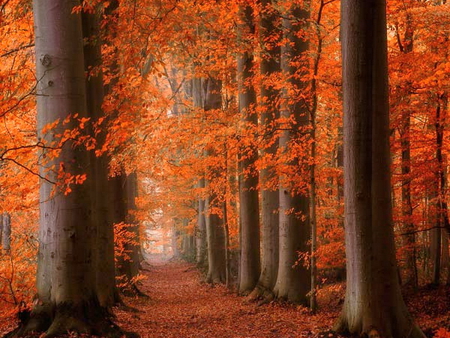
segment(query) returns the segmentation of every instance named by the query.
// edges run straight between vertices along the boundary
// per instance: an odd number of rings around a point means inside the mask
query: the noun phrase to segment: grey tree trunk
[[[206,232],[206,226],[205,213],[204,215],[205,209],[205,200],[199,198],[197,203],[198,205],[198,210],[196,236],[196,262],[198,267],[202,269],[207,266],[207,259],[206,251],[207,253]],[[203,183],[204,186],[204,179],[202,179]]]
[[[341,4],[342,15],[341,30],[343,61],[344,131],[344,177],[346,248],[347,262],[347,287],[343,310],[335,328],[338,331],[354,334],[368,333],[373,328],[383,337],[388,338],[425,337],[410,316],[402,298],[397,272],[391,202],[389,130],[388,83],[387,72],[386,4],[384,0],[343,0]]]
[[[199,198],[197,203],[198,205],[198,210],[196,236],[196,261],[197,265],[201,270],[207,266],[207,256],[206,230],[205,207],[205,200]]]
[[[278,142],[271,140],[274,124],[279,115],[278,107],[279,91],[267,82],[267,78],[280,72],[280,48],[277,43],[281,40],[280,30],[276,23],[280,16],[273,7],[273,0],[259,0],[262,9],[259,30],[263,51],[260,63],[260,72],[262,79],[260,94],[261,114],[260,119],[261,129],[268,140],[272,141],[271,145],[259,151],[261,158],[275,156],[278,148]],[[257,298],[262,297],[268,300],[273,299],[273,288],[277,279],[279,255],[279,224],[278,211],[279,205],[278,180],[274,166],[264,168],[260,171],[261,199],[260,203],[262,231],[262,242],[261,273],[257,284],[249,298]]]
[[[212,212],[212,207],[223,209],[219,204],[218,197],[214,191],[210,191],[205,203],[206,211],[206,233],[207,241],[208,263],[207,283],[224,283],[226,280],[226,259],[225,236],[223,220],[217,214]],[[221,109],[221,81],[214,78],[205,79],[204,89],[205,87],[205,102],[204,107],[205,111]],[[214,167],[209,169],[210,171],[209,176],[211,180],[220,178],[222,174],[219,169]],[[214,145],[210,145],[210,149],[207,152],[207,156],[215,156],[217,150],[213,149]],[[208,182],[205,183],[208,187]]]
[[[311,288],[310,270],[306,267],[309,263],[300,258],[299,254],[310,254],[310,221],[309,198],[305,193],[301,193],[294,185],[300,182],[293,182],[291,177],[280,177],[279,202],[280,200],[279,219],[279,264],[277,280],[274,289],[275,297],[295,303],[301,303],[305,305],[309,303],[308,295]],[[309,155],[306,151],[302,159],[299,154],[292,158],[291,147],[300,146],[304,139],[301,135],[306,133],[309,126],[309,114],[305,101],[297,97],[292,97],[292,93],[305,92],[307,83],[298,72],[298,67],[292,65],[299,62],[303,65],[302,59],[309,46],[308,42],[299,37],[305,27],[303,23],[310,17],[307,10],[295,6],[283,15],[283,32],[286,43],[282,45],[281,54],[281,68],[287,79],[287,88],[283,89],[282,94],[283,103],[280,116],[287,121],[292,118],[293,124],[286,123],[280,136],[279,145],[281,150],[287,158],[285,166],[289,168],[296,168],[292,172],[303,170],[306,177],[307,173],[303,164]]]
[[[96,283],[95,251],[93,247],[95,243],[95,229],[92,214],[93,183],[90,168],[90,156],[85,147],[72,140],[64,140],[59,154],[54,157],[44,150],[40,157],[40,175],[47,178],[40,181],[40,220],[37,283],[37,298],[29,320],[11,336],[25,335],[31,331],[46,332],[46,337],[52,337],[72,331],[107,336],[121,335],[120,330],[109,321],[107,312],[98,302]],[[81,15],[72,13],[73,6],[80,5],[79,1],[45,0],[35,0],[33,4],[35,31],[35,42],[38,85],[37,89],[38,133],[39,140],[47,145],[55,145],[62,141],[59,137],[65,130],[78,128],[79,123],[73,114],[78,114],[77,118],[88,118],[86,90]],[[84,184],[72,184],[67,187],[58,177],[69,175],[86,175]],[[45,131],[44,127],[51,123],[57,123],[53,129]],[[51,184],[59,181],[58,185]],[[66,118],[69,122],[64,124]]]
[[[0,241],[1,247],[4,253],[9,253],[11,249],[11,217],[9,213],[5,212],[4,212],[0,220],[2,223],[0,237]]]
[[[202,269],[206,269],[208,265],[207,260],[207,251],[206,228],[206,224],[205,213],[206,207],[204,199],[200,197],[198,200],[198,216],[196,234],[196,258],[197,266]],[[195,107],[204,108],[204,93],[202,89],[202,82],[203,82],[201,78],[194,78],[191,82],[193,102]],[[198,183],[199,188],[205,188],[205,179],[203,176]]]
[[[238,291],[241,294],[247,294],[253,290],[257,283],[260,275],[260,232],[258,184],[258,176],[255,165],[258,158],[258,153],[255,143],[242,145],[240,150],[239,169],[240,231],[240,267]],[[258,122],[258,117],[255,110],[256,106],[256,93],[252,84],[254,63],[254,58],[251,51],[247,51],[238,56],[237,66],[238,70],[238,75],[239,109],[244,126],[248,127],[252,130],[256,130]],[[248,35],[253,36],[255,32],[255,26],[253,22],[253,10],[251,6],[247,5],[240,8],[240,36],[244,42]]]

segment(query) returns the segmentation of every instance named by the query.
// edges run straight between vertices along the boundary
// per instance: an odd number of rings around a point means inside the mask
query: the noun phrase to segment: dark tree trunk
[[[196,261],[197,265],[200,269],[204,269],[207,265],[207,254],[206,231],[205,208],[205,199],[199,198],[197,203],[198,205],[197,226],[196,233]],[[203,177],[199,183],[199,188],[204,188],[205,183]]]
[[[91,152],[92,173],[94,178],[95,187],[93,197],[93,218],[96,231],[96,241],[94,258],[96,267],[96,284],[97,292],[100,304],[105,307],[110,307],[114,305],[116,296],[114,248],[114,232],[111,211],[104,194],[108,191],[109,157],[106,153],[96,156],[95,152]],[[101,69],[102,65],[101,42],[99,25],[101,17],[101,13],[100,8],[97,8],[97,12],[93,13],[82,12],[82,16],[84,44],[84,54],[85,70],[87,74],[86,80],[87,98],[87,108],[94,124],[100,119],[105,117],[102,107],[104,96],[104,92],[103,75]],[[96,138],[98,148],[102,148],[107,134],[106,123],[102,123],[102,125],[97,125],[100,130]]]
[[[208,259],[208,264],[207,283],[224,283],[226,280],[226,255],[225,240],[224,223],[220,216],[212,211],[213,208],[222,209],[221,202],[219,196],[213,189],[209,189],[208,196],[206,200],[205,206],[207,210],[206,215],[206,231]],[[205,90],[205,100],[204,109],[206,112],[212,110],[218,110],[222,108],[221,93],[221,81],[215,78],[210,78],[206,80],[204,86]],[[223,168],[218,168],[214,166],[208,169],[210,171],[208,175],[210,180],[217,180],[221,177]],[[217,156],[217,150],[214,145],[210,144],[207,152],[207,156]]]
[[[397,271],[392,215],[390,175],[389,119],[387,66],[386,5],[384,0],[343,0],[341,4],[342,12],[341,31],[343,59],[344,129],[344,174],[345,216],[347,267],[347,286],[344,307],[340,318],[335,327],[339,331],[354,334],[367,333],[373,326],[383,338],[425,337],[412,320],[402,298]]]
[[[119,256],[117,260],[117,275],[120,281],[121,290],[125,295],[134,296],[136,295],[145,296],[137,287],[134,278],[139,275],[140,261],[140,242],[139,225],[134,214],[136,210],[135,198],[137,197],[137,176],[135,172],[127,175],[123,170],[117,178],[116,187],[116,194],[117,201],[115,206],[118,210],[117,216],[119,217],[115,223],[126,223],[126,228],[127,238],[124,244],[124,255]]]
[[[263,51],[260,63],[260,72],[262,79],[260,94],[261,113],[260,120],[262,132],[265,136],[267,146],[260,150],[261,157],[272,157],[277,153],[278,143],[273,137],[274,125],[279,115],[278,107],[279,91],[270,84],[268,78],[280,72],[280,48],[277,44],[280,40],[279,15],[273,7],[273,0],[259,0],[262,11],[261,14],[259,32]],[[261,272],[257,285],[249,297],[253,298],[265,297],[269,301],[273,296],[273,288],[277,279],[279,255],[279,220],[278,213],[279,205],[278,180],[274,166],[269,166],[260,170],[261,199],[260,206],[261,210],[262,238],[261,245],[262,249]]]
[[[257,284],[260,274],[260,237],[259,214],[258,177],[255,164],[258,158],[258,154],[255,143],[242,145],[240,150],[239,169],[240,220],[240,269],[238,291],[241,294],[246,294],[252,291]],[[256,110],[256,93],[252,83],[253,79],[254,59],[252,51],[246,51],[238,57],[237,67],[238,69],[238,75],[239,109],[245,128],[248,126],[250,131],[256,130],[258,121]],[[240,35],[243,41],[247,39],[251,40],[255,32],[255,26],[253,22],[253,10],[251,6],[247,5],[240,8]]]
[[[292,125],[286,122],[279,140],[280,147],[286,159],[284,164],[289,177],[284,176],[280,177],[279,202],[280,200],[279,219],[279,263],[277,279],[274,291],[276,297],[290,302],[305,304],[309,303],[308,295],[311,288],[311,277],[308,265],[300,255],[302,254],[308,256],[310,249],[309,197],[305,193],[301,193],[296,185],[301,183],[291,179],[292,173],[302,170],[307,174],[305,166],[301,165],[306,161],[309,155],[306,151],[302,158],[293,152],[291,148],[300,147],[303,141],[303,148],[308,149],[303,134],[306,134],[309,126],[309,115],[305,100],[299,96],[293,98],[293,93],[304,93],[308,84],[303,78],[307,71],[298,72],[299,67],[294,65],[300,63],[301,67],[305,67],[305,53],[310,45],[300,36],[305,27],[304,23],[309,17],[309,12],[294,5],[288,12],[284,14],[283,23],[284,38],[286,42],[281,48],[281,68],[287,79],[287,86],[282,92],[283,106],[281,110],[281,116],[285,121],[293,120]]]
[[[403,232],[409,233],[403,237],[403,244],[407,249],[405,253],[405,269],[406,275],[404,279],[404,284],[417,288],[418,284],[418,275],[416,261],[417,254],[416,249],[415,227],[413,221],[413,209],[411,195],[411,185],[412,181],[411,174],[411,144],[410,137],[411,111],[406,109],[402,112],[400,129],[401,147],[402,192],[401,190],[402,202],[402,216]],[[414,44],[413,43],[414,32],[411,15],[407,12],[406,17],[406,25],[403,41],[398,34],[397,39],[400,51],[405,54],[412,53]],[[409,91],[403,95],[403,99],[409,100]]]

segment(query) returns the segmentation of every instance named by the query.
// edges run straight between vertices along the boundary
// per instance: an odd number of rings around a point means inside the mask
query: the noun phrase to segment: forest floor
[[[307,337],[314,338],[330,330],[342,307],[344,296],[344,283],[326,284],[318,292],[319,312],[313,315],[307,308],[276,302],[263,305],[253,302],[248,302],[245,297],[240,297],[222,285],[211,286],[205,283],[199,271],[192,264],[176,260],[168,261],[152,260],[143,265],[143,280],[139,282],[139,289],[149,297],[124,298],[125,304],[134,310],[121,307],[114,309],[117,324],[125,330],[138,333],[142,338],[287,338]],[[405,292],[405,297],[409,310],[428,337],[450,337],[446,334],[433,336],[438,328],[445,328],[450,331],[450,286],[437,288],[424,287],[416,292]],[[0,328],[0,337],[17,325],[12,321],[8,327]],[[333,335],[323,334],[319,337],[337,337]],[[66,337],[76,337],[73,334]]]
[[[307,308],[287,304],[273,303],[260,306],[256,303],[246,301],[245,297],[240,297],[223,286],[211,286],[203,282],[200,273],[193,265],[180,261],[163,262],[153,261],[146,265],[143,272],[146,277],[139,288],[151,298],[125,299],[126,303],[138,309],[139,312],[116,310],[117,322],[123,329],[139,333],[142,338],[172,337],[181,338],[246,338],[255,337],[278,338],[301,337],[317,337],[319,332],[328,331],[339,314],[344,296],[344,287],[342,283],[326,286],[319,292],[318,299],[320,310],[313,316]],[[432,337],[438,327],[450,327],[450,289],[446,288],[424,289],[406,296],[408,307],[428,337]]]
[[[125,299],[126,303],[138,309],[135,313],[122,310],[116,310],[117,322],[124,330],[138,332],[142,338],[198,338],[243,338],[258,337],[277,338],[300,337],[315,337],[317,332],[329,329],[338,312],[334,311],[323,312],[312,316],[307,308],[292,305],[275,303],[260,306],[256,303],[248,303],[245,298],[238,296],[223,286],[217,285],[213,287],[201,281],[200,273],[193,265],[181,261],[151,262],[145,265],[144,273],[147,278],[141,283],[140,290],[151,298]]]

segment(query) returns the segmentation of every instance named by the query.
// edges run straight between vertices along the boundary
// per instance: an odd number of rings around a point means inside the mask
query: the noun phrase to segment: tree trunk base
[[[384,323],[378,327],[376,325],[365,323],[361,323],[356,327],[350,327],[346,317],[341,315],[338,320],[333,327],[332,331],[340,335],[347,337],[364,337],[369,336],[370,332],[374,329],[381,337],[392,338],[426,338],[426,337],[416,324],[413,323],[412,320],[407,320],[402,323],[410,323],[405,327],[401,327],[398,322],[390,323],[393,324],[389,326]],[[391,327],[391,332],[382,332],[382,326],[387,327]]]
[[[257,285],[253,290],[247,297],[248,301],[253,302],[258,302],[258,306],[264,305],[269,303],[273,301],[275,299],[273,291],[261,285]]]
[[[130,285],[132,286],[128,286],[122,289],[121,288],[121,292],[124,296],[129,297],[139,297],[147,299],[151,298],[150,297],[139,289],[135,284]]]
[[[88,302],[78,305],[74,305],[69,303],[36,305],[26,320],[22,322],[18,328],[4,336],[4,338],[31,337],[35,335],[48,338],[62,336],[73,332],[90,336],[92,335],[110,338],[119,338],[123,337],[132,338],[139,338],[138,333],[125,332],[112,321],[111,315],[107,309],[99,306],[96,302]]]

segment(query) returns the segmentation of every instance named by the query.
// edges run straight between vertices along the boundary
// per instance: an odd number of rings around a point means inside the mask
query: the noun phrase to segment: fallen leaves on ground
[[[222,286],[211,286],[202,282],[198,271],[189,264],[184,262],[175,261],[168,263],[154,263],[146,268],[147,279],[141,284],[141,290],[151,298],[125,299],[127,304],[136,308],[140,311],[134,312],[117,309],[116,313],[118,317],[117,323],[125,330],[137,332],[144,338],[148,337],[181,338],[217,338],[228,337],[239,338],[262,337],[272,338],[307,337],[314,337],[321,331],[329,329],[338,312],[320,313],[316,315],[311,315],[308,309],[297,306],[275,303],[262,306],[247,302],[245,298],[238,296]]]

